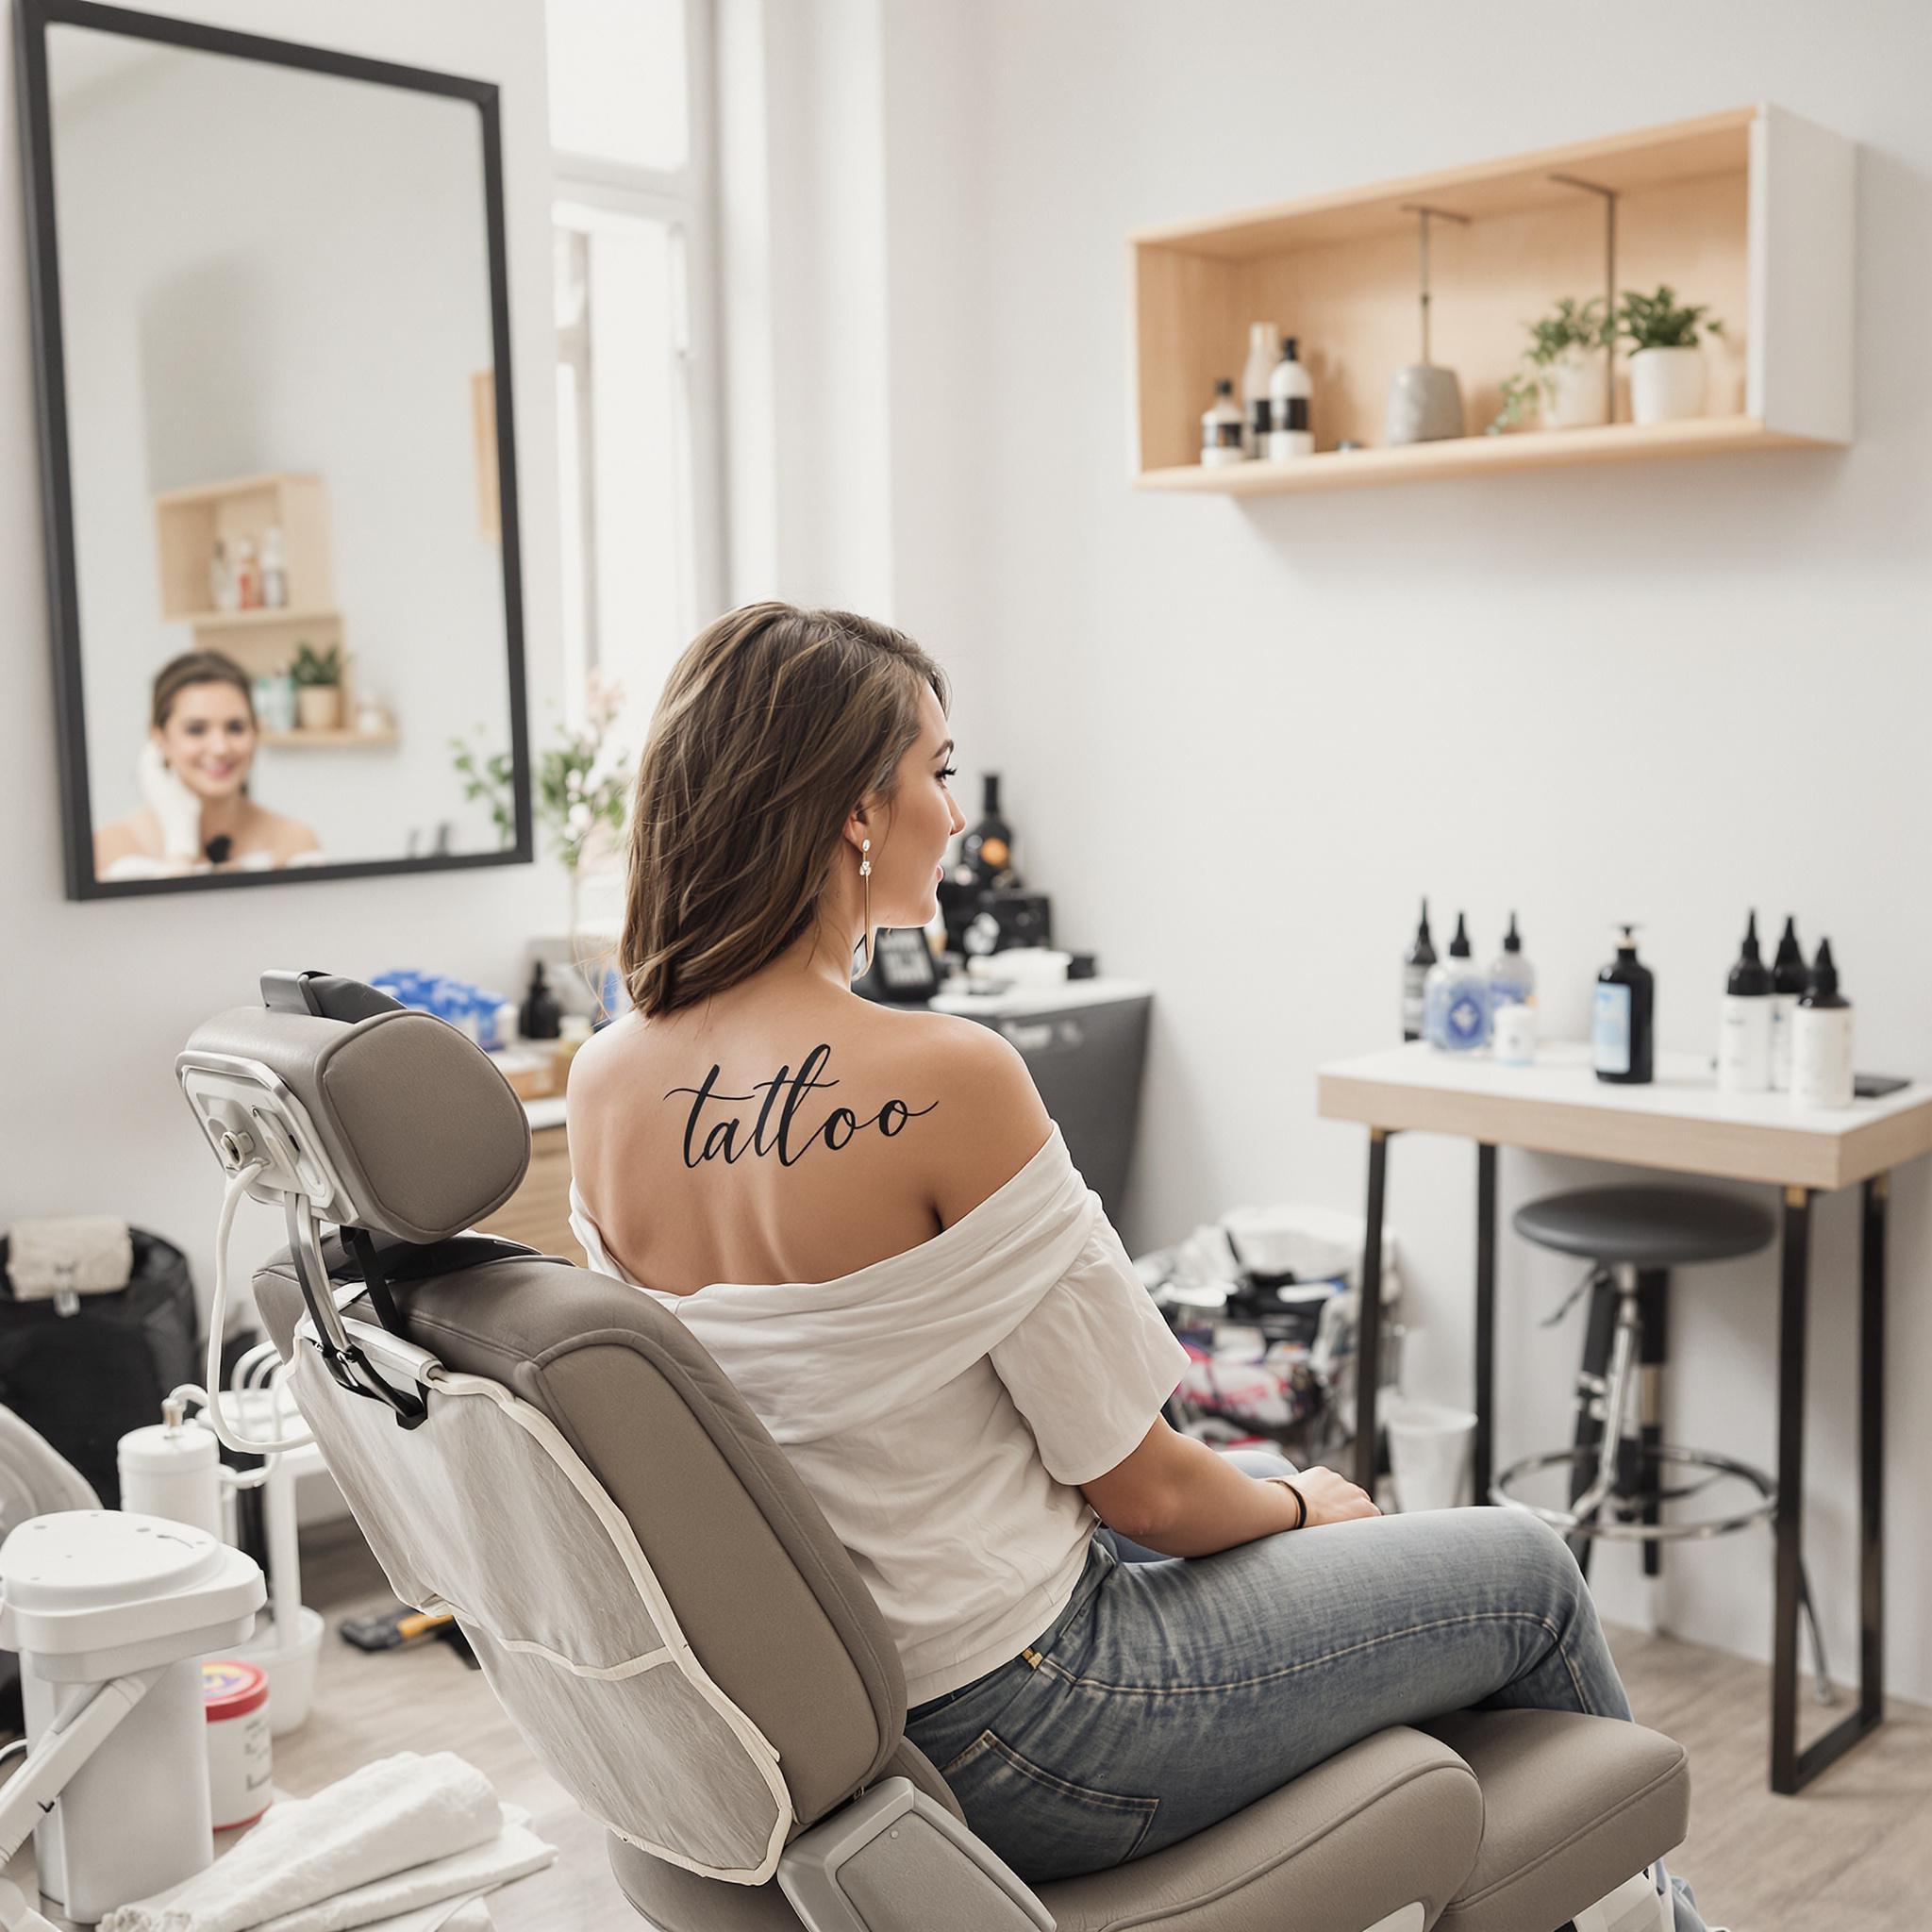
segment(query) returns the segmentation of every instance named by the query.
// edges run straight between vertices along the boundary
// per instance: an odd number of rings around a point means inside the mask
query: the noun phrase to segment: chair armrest
[[[777,1883],[807,1932],[1053,1932],[1054,1920],[1031,1891],[974,1834],[907,1778],[892,1776],[792,1840],[779,1857]]]

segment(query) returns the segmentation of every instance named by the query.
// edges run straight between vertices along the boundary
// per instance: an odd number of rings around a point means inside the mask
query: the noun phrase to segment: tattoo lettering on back
[[[845,1146],[856,1133],[875,1124],[884,1137],[896,1137],[908,1120],[931,1112],[939,1103],[913,1109],[899,1098],[887,1101],[874,1117],[860,1122],[850,1108],[839,1107],[793,1149],[792,1120],[799,1106],[814,1090],[837,1087],[838,1080],[816,1077],[830,1055],[829,1043],[821,1042],[811,1050],[795,1074],[786,1063],[770,1081],[755,1083],[753,1091],[742,1095],[716,1091],[722,1067],[715,1062],[699,1087],[673,1087],[663,1097],[686,1093],[694,1095],[684,1132],[683,1158],[688,1168],[720,1155],[729,1165],[750,1151],[762,1155],[774,1152],[786,1167],[795,1164],[820,1139],[834,1152]],[[762,1091],[763,1098],[747,1141],[740,1143],[744,1124],[738,1115],[714,1121],[704,1132],[701,1148],[693,1155],[704,1108],[710,1102],[751,1102]],[[767,1140],[767,1126],[782,1091],[775,1131]]]

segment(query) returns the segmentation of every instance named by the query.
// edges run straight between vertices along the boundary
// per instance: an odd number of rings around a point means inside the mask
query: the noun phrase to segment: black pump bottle
[[[1597,1078],[1613,1084],[1649,1084],[1653,1079],[1654,974],[1637,959],[1634,924],[1624,924],[1618,928],[1622,935],[1614,960],[1599,972],[1592,1014],[1592,1054]]]

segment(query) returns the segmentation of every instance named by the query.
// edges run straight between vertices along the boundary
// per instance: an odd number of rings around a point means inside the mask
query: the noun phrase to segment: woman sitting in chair
[[[573,1225],[594,1267],[638,1285],[686,1322],[783,1447],[866,1580],[897,1643],[908,1682],[908,1735],[940,1768],[974,1830],[1026,1880],[1070,1876],[1133,1859],[1212,1825],[1372,1732],[1466,1707],[1530,1707],[1631,1717],[1588,1589],[1561,1536],[1527,1512],[1489,1507],[1383,1518],[1365,1492],[1328,1468],[1244,1470],[1161,1419],[1186,1363],[1009,1042],[971,1019],[875,1005],[851,991],[855,950],[869,963],[874,928],[929,923],[947,847],[965,822],[950,792],[949,684],[938,664],[900,632],[850,614],[764,603],[728,613],[695,639],[668,677],[638,774],[620,965],[633,1007],[575,1056],[568,1088]],[[1678,1932],[1704,1932],[1690,1893],[1674,1880]]]

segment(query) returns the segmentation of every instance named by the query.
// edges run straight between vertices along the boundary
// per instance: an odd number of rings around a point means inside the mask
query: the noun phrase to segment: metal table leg
[[[1474,1403],[1476,1421],[1474,1443],[1472,1501],[1479,1505],[1488,1503],[1492,1473],[1496,1180],[1496,1146],[1479,1141],[1477,1152],[1477,1201],[1475,1297]]]
[[[1860,1414],[1860,1601],[1861,1622],[1859,1716],[1868,1728],[1883,1722],[1884,1686],[1883,1494],[1884,1458],[1884,1326],[1887,1274],[1886,1247],[1890,1182],[1889,1171],[1869,1178],[1863,1185],[1860,1246],[1861,1299],[1859,1390]]]
[[[1858,1708],[1800,1753],[1796,1740],[1806,1327],[1808,1250],[1809,1191],[1786,1189],[1780,1310],[1779,1457],[1772,1728],[1772,1790],[1779,1794],[1794,1794],[1879,1724],[1883,1714],[1883,1333],[1889,1174],[1881,1174],[1863,1184],[1860,1244],[1859,1429],[1860,1444],[1860,1693]]]
[[[1796,1745],[1798,1575],[1801,1554],[1803,1441],[1810,1191],[1801,1187],[1787,1187],[1783,1204],[1780,1282],[1777,1507],[1774,1522],[1775,1576],[1772,1688],[1772,1790],[1787,1795],[1800,1789]]]
[[[1365,1235],[1357,1343],[1357,1420],[1354,1482],[1373,1498],[1374,1494],[1378,1441],[1376,1397],[1379,1385],[1382,1276],[1382,1236],[1389,1129],[1370,1128]]]

